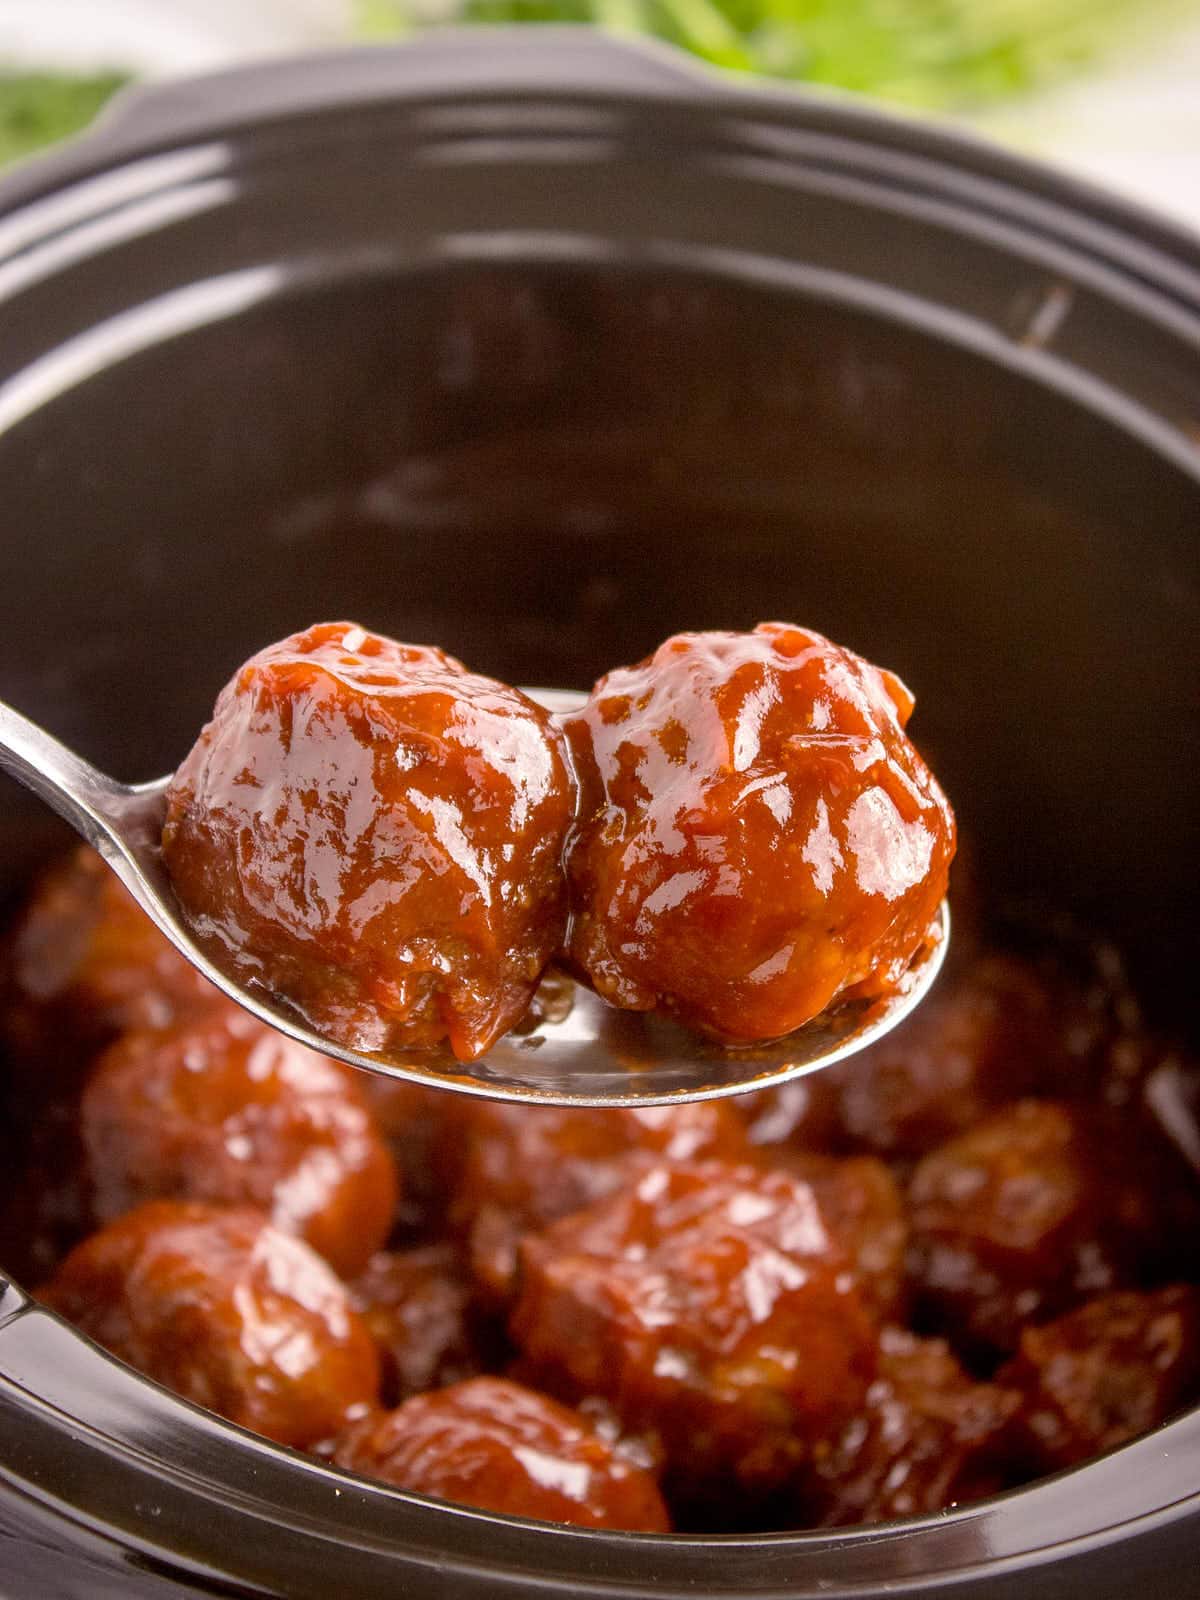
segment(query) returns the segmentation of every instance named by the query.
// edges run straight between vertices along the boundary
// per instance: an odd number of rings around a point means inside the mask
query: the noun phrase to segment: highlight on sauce
[[[1112,951],[1045,936],[1000,939],[960,875],[949,964],[928,1001],[881,1043],[823,1073],[733,1100],[628,1111],[511,1107],[357,1074],[278,1037],[198,980],[92,854],[81,849],[36,881],[4,944],[0,1009],[10,1179],[0,1197],[0,1263],[117,1357],[198,1405],[356,1474],[503,1513],[594,1528],[729,1532],[864,1524],[960,1504],[1085,1460],[1154,1426],[1200,1395],[1200,1187],[1181,1149],[1195,1148],[1196,1067],[1145,1028]]]
[[[549,961],[557,956],[615,1007],[669,1010],[687,1025],[726,1043],[752,1043],[785,1036],[837,1001],[891,992],[932,935],[956,843],[951,806],[904,731],[914,700],[901,681],[819,635],[786,624],[673,636],[645,661],[602,677],[577,713],[558,720],[517,690],[474,673],[438,649],[397,643],[350,623],[320,624],[261,651],[238,670],[169,787],[162,851],[179,903],[200,944],[235,980],[289,1000],[319,1035],[359,1051],[429,1050],[445,1042],[461,1062],[474,1060],[523,1017]]]

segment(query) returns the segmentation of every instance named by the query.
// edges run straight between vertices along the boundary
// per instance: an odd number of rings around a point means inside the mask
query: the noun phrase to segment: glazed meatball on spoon
[[[819,1069],[878,1040],[922,1000],[942,964],[950,933],[944,897],[956,837],[952,809],[904,730],[914,703],[901,681],[819,635],[787,624],[674,636],[640,664],[608,673],[589,694],[514,688],[474,673],[437,648],[402,644],[346,622],[319,624],[258,652],[229,681],[198,741],[173,777],[133,787],[116,783],[0,702],[0,766],[28,785],[91,842],[161,930],[212,983],[259,1018],[314,1049],[370,1071],[501,1100],[602,1105],[660,1104],[732,1094]]]

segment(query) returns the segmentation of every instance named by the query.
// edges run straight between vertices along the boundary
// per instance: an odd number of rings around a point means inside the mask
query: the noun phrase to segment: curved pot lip
[[[958,1585],[969,1570],[995,1571],[1096,1548],[1164,1518],[1200,1517],[1200,1495],[1166,1488],[1168,1456],[1186,1481],[1186,1462],[1200,1460],[1200,1410],[1104,1458],[989,1502],[874,1527],[742,1537],[629,1535],[532,1524],[453,1507],[355,1480],[250,1436],[175,1399],[133,1374],[37,1307],[23,1305],[0,1278],[0,1414],[29,1400],[31,1422],[50,1453],[93,1440],[98,1459],[125,1457],[145,1480],[156,1474],[144,1440],[178,1442],[177,1456],[162,1461],[163,1488],[194,1504],[233,1490],[250,1516],[277,1518],[281,1535],[305,1537],[315,1521],[348,1538],[379,1541],[392,1514],[394,1555],[455,1544],[449,1570],[485,1569],[490,1558],[519,1568],[521,1540],[553,1555],[549,1581],[569,1586],[568,1566],[580,1572],[579,1592],[675,1593],[685,1580],[670,1556],[693,1562],[706,1552],[796,1553],[804,1568],[723,1592],[814,1594],[928,1593]],[[895,181],[952,194],[958,204],[981,197],[1018,227],[1040,228],[1169,298],[1200,329],[1200,238],[1116,196],[973,138],[834,94],[742,81],[704,68],[663,45],[619,42],[583,28],[447,31],[397,46],[322,53],[124,92],[90,132],[0,178],[0,215],[13,215],[77,184],[162,153],[305,115],[469,97],[475,102],[571,101],[671,108],[837,138],[910,160]],[[200,1473],[192,1446],[205,1440],[230,1455],[230,1479]],[[93,1426],[84,1421],[87,1401],[111,1389],[123,1397]],[[165,1525],[140,1534],[149,1548],[170,1554]],[[304,1508],[293,1512],[284,1488],[303,1486]],[[899,1570],[888,1564],[898,1541],[909,1551]],[[862,1559],[855,1573],[829,1563]],[[115,1520],[108,1523],[132,1542],[135,1533]],[[694,1564],[686,1581],[703,1583]]]
[[[959,1591],[964,1581],[1011,1576],[1048,1562],[1093,1557],[1127,1538],[1200,1516],[1200,1490],[1164,1492],[1164,1475],[1189,1478],[1187,1463],[1200,1459],[1200,1408],[1090,1462],[985,1501],[874,1525],[746,1535],[646,1534],[535,1522],[436,1500],[353,1475],[244,1431],[142,1377],[15,1288],[0,1297],[0,1462],[11,1490],[50,1503],[117,1545],[169,1566],[218,1566],[223,1578],[252,1579],[240,1550],[245,1531],[257,1529],[256,1562],[288,1547],[302,1570],[324,1581],[331,1562],[346,1600],[377,1593],[378,1574],[403,1557],[485,1586],[490,1600],[522,1595],[535,1572],[547,1595],[571,1592],[581,1600],[647,1600],[694,1587],[714,1595],[872,1600],[887,1593],[915,1597]],[[64,1495],[58,1478],[64,1450],[76,1458],[70,1477],[78,1492]],[[711,1570],[723,1557],[737,1568],[731,1575]],[[156,1505],[152,1523],[143,1515],[147,1494]],[[321,1591],[297,1586],[293,1600]]]
[[[0,216],[94,174],[173,148],[218,139],[282,119],[470,95],[475,102],[551,98],[682,107],[837,135],[922,160],[930,165],[924,176],[937,187],[936,167],[990,187],[988,201],[1055,231],[1180,299],[1200,316],[1200,234],[1162,214],[1052,165],[1013,153],[970,131],[873,103],[838,89],[746,77],[712,67],[659,40],[617,37],[581,23],[435,29],[397,44],[348,47],[280,58],[121,90],[88,129],[47,153],[24,160],[0,178]]]

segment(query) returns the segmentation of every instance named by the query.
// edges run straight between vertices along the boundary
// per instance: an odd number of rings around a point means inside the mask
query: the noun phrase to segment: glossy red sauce
[[[479,1378],[408,1400],[398,1410],[370,1419],[352,1431],[336,1455],[339,1464],[407,1489],[504,1513],[589,1526],[664,1533],[671,1524],[652,1473],[604,1440],[582,1415],[516,1383],[498,1378]]]
[[[287,999],[326,1037],[359,1050],[429,1049],[445,1038],[461,1061],[474,1060],[523,1015],[548,961],[562,946],[576,970],[618,1007],[670,1010],[691,1025],[729,1041],[761,1041],[791,1032],[841,996],[869,996],[894,989],[933,930],[955,846],[954,818],[946,799],[904,732],[914,701],[900,681],[818,635],[773,622],[746,633],[678,635],[641,663],[601,678],[582,711],[563,720],[576,770],[572,775],[557,722],[518,691],[472,673],[437,649],[400,644],[349,623],[321,624],[261,651],[238,671],[169,789],[162,851],[181,905],[199,940],[233,977]]]
[[[7,1002],[0,1010],[0,1037],[12,1061],[36,1061],[41,1080],[74,1071],[101,1045],[131,1029],[162,1027],[211,1004],[219,993],[154,927],[99,856],[81,845],[44,875],[32,900],[7,941],[2,979]]]
[[[1007,1486],[1020,1457],[1017,1420],[1023,1403],[1014,1389],[971,1380],[943,1340],[918,1338],[898,1327],[886,1326],[880,1335],[878,1375],[869,1389],[862,1410],[813,1462],[810,1471],[797,1481],[798,1514],[831,1527],[917,1514],[936,1507],[974,1500]]]
[[[875,1369],[877,1329],[846,1249],[830,1225],[812,1186],[785,1173],[746,1165],[685,1162],[652,1166],[619,1192],[524,1239],[521,1253],[519,1294],[510,1327],[532,1373],[569,1398],[601,1395],[633,1430],[651,1429],[663,1439],[671,1466],[674,1492],[687,1500],[723,1483],[727,1512],[786,1481],[820,1438],[849,1419],[862,1404]]]
[[[381,1250],[372,1256],[364,1271],[349,1283],[352,1301],[372,1334],[384,1360],[384,1395],[391,1405],[418,1393],[455,1383],[482,1373],[503,1354],[503,1328],[485,1311],[467,1261],[452,1242],[443,1241],[405,1250]]]
[[[678,634],[637,666],[612,671],[597,684],[584,710],[565,721],[581,784],[580,822],[567,850],[572,909],[568,953],[605,998],[631,1009],[668,1008],[693,1025],[733,1042],[763,1040],[791,1032],[841,996],[879,993],[897,985],[930,931],[954,855],[955,821],[945,797],[904,732],[914,701],[899,680],[813,633],[773,622],[747,633]]]
[[[1027,1322],[1043,1321],[1092,1294],[1134,1284],[1165,1257],[1187,1258],[1188,1242],[1200,1237],[1199,1197],[1149,1140],[1130,1137],[1130,1121],[1103,1108],[1057,1100],[1023,1099],[993,1113],[922,1158],[908,1187],[912,1245],[910,1280],[922,1313],[954,1333],[962,1348],[985,1356],[1014,1349]]]
[[[0,1196],[0,1262],[116,1355],[189,1400],[273,1438],[411,1490],[511,1514],[599,1527],[737,1532],[875,1521],[959,1504],[1118,1445],[1200,1397],[1200,1066],[1145,1028],[1112,954],[1041,944],[1038,958],[979,942],[984,910],[967,906],[935,996],[885,1041],[824,1074],[729,1102],[626,1112],[497,1107],[350,1074],[240,1015],[184,964],[95,858],[82,851],[37,884],[0,958],[1,1097],[11,1174]],[[260,654],[236,677],[174,785],[167,847],[180,893],[212,947],[345,1039],[479,1052],[521,1016],[541,968],[566,937],[573,959],[616,1004],[665,1006],[704,1030],[735,1039],[776,1034],[829,998],[895,984],[930,927],[955,841],[949,808],[903,732],[912,701],[890,676],[795,628],[684,637],[603,681],[564,735],[543,711],[436,652],[397,645],[343,624],[315,629]]]
[[[939,1510],[1119,1445],[1200,1395],[1200,1234],[1195,1177],[1155,1122],[1164,1082],[1172,1086],[1170,1128],[1186,1154],[1200,1135],[1181,1125],[1200,1069],[1142,1028],[1109,952],[1085,970],[958,943],[933,1001],[891,1038],[829,1073],[732,1102],[621,1112],[496,1107],[355,1076],[274,1036],[183,976],[163,939],[86,856],[41,883],[11,933],[0,1024],[8,1051],[3,1086],[24,1154],[0,1200],[0,1258],[87,1332],[138,1369],[227,1418],[407,1488],[511,1513],[599,1526],[728,1530],[844,1524]]]
[[[466,1239],[477,1282],[503,1299],[512,1292],[517,1278],[519,1244],[524,1235],[627,1186],[639,1170],[663,1160],[682,1161],[715,1156],[739,1160],[747,1151],[742,1121],[729,1103],[709,1101],[672,1108],[641,1108],[629,1111],[538,1108],[482,1102],[464,1108],[458,1119],[459,1137],[450,1222]]]
[[[178,1198],[259,1206],[283,1230],[305,1239],[339,1271],[353,1275],[390,1235],[398,1197],[398,1173],[352,1072],[267,1028],[239,1008],[222,1000],[201,1016],[160,1032],[127,1033],[99,1058],[83,1092],[80,1122],[94,1214],[101,1220],[115,1218],[148,1198]]]
[[[279,1442],[303,1447],[336,1432],[376,1400],[380,1365],[370,1334],[352,1309],[346,1289],[309,1246],[276,1230],[258,1210],[161,1200],[131,1211],[88,1238],[67,1257],[42,1293],[43,1299],[111,1352],[184,1397]]]
[[[1023,1395],[1020,1422],[1030,1456],[1043,1470],[1052,1471],[1079,1463],[1142,1434],[1194,1395],[1200,1375],[1200,1295],[1194,1286],[1176,1285],[1148,1294],[1121,1292],[1098,1297],[1048,1323],[1028,1327],[1021,1333],[1017,1357],[1000,1371],[1000,1379]]]
[[[318,1031],[360,1050],[431,1046],[446,1038],[460,1060],[474,1059],[521,1016],[564,928],[565,895],[558,861],[574,799],[561,739],[548,714],[517,691],[470,672],[440,650],[399,644],[349,623],[321,624],[262,651],[243,666],[219,697],[214,716],[170,785],[163,849],[174,887],[196,934],[237,978],[287,997]]]

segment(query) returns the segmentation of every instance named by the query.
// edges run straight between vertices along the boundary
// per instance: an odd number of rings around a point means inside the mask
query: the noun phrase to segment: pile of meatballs
[[[1184,1152],[1195,1147],[1195,1071],[1144,1028],[1111,951],[1000,948],[962,881],[948,966],[930,998],[887,1039],[823,1074],[732,1100],[620,1112],[508,1106],[357,1074],[267,1029],[219,994],[161,937],[95,855],[80,850],[37,881],[6,939],[0,1008],[8,1174],[0,1209],[0,1264],[112,1354],[181,1396],[265,1437],[407,1490],[512,1515],[598,1528],[719,1532],[846,1525],[933,1511],[1078,1463],[1159,1423],[1200,1392],[1200,1189]],[[500,690],[405,677],[407,735],[339,690],[338,672],[360,688],[371,638],[312,632],[243,668],[176,782],[168,838],[177,885],[214,937],[360,1038],[388,1032],[470,1056],[517,1016],[553,947],[617,1004],[666,1006],[720,1037],[760,1037],[791,1025],[786,973],[793,948],[817,995],[889,982],[941,897],[936,872],[954,845],[944,801],[898,740],[910,705],[901,686],[791,629],[692,637],[603,682],[565,733]],[[512,722],[506,757],[481,766],[462,752],[482,715]],[[783,733],[787,662],[805,658],[811,729]],[[402,825],[379,820],[398,773],[407,808]],[[403,927],[407,887],[419,895],[426,943]],[[381,645],[380,687],[395,691],[400,665]],[[774,900],[732,891],[773,872]],[[361,877],[372,851],[388,865],[381,890]],[[834,726],[855,705],[884,731]],[[591,809],[558,791],[571,765]],[[400,849],[423,814],[427,853]]]

